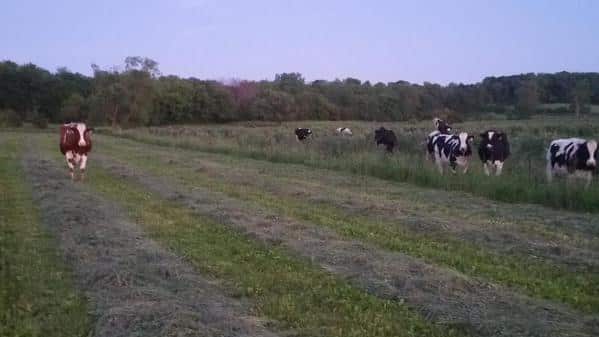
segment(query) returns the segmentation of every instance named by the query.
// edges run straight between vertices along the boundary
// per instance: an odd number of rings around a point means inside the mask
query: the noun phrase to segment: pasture
[[[595,180],[589,188],[559,180],[549,185],[545,179],[545,151],[550,139],[575,136],[599,138],[599,116],[577,121],[554,116],[521,121],[500,120],[452,123],[453,130],[474,133],[475,147],[470,173],[440,176],[425,155],[424,137],[433,129],[431,121],[412,123],[340,122],[242,123],[219,125],[152,127],[116,131],[97,127],[85,182],[72,182],[59,148],[57,127],[45,132],[7,131],[0,133],[1,237],[0,310],[0,334],[59,336],[216,336],[597,336],[599,331],[599,182]],[[506,131],[513,150],[501,177],[485,177],[476,150],[479,133],[491,127]],[[399,140],[399,151],[390,155],[374,144],[373,131],[381,125],[394,130]],[[44,323],[46,330],[33,323],[50,316],[53,323],[72,321],[69,332]],[[297,127],[311,127],[313,136],[299,143],[292,132]],[[349,126],[354,136],[340,137],[334,129]]]

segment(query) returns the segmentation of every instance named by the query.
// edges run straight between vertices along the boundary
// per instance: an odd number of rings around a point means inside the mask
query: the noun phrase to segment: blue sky
[[[90,75],[92,62],[104,67],[121,64],[126,56],[147,56],[159,62],[162,73],[222,80],[232,78],[259,80],[273,78],[276,72],[301,72],[308,80],[353,77],[374,82],[404,80],[419,83],[427,81],[445,84],[451,82],[475,83],[487,76],[515,74],[525,72],[599,71],[599,1],[583,0],[428,1],[284,0],[243,1],[223,0],[198,0],[90,1],[57,0],[53,1],[3,0],[0,10],[0,59],[9,59],[19,63],[31,62],[51,70],[62,66]]]

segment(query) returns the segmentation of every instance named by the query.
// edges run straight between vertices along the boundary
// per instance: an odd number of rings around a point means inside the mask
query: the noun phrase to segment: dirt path
[[[430,265],[418,259],[398,253],[387,252],[356,241],[345,240],[327,229],[275,216],[267,211],[249,207],[242,202],[197,186],[181,186],[168,179],[156,177],[141,170],[132,168],[102,156],[95,156],[95,164],[105,168],[114,174],[137,182],[153,192],[171,200],[175,200],[202,214],[207,215],[232,226],[255,238],[273,245],[281,245],[302,256],[307,257],[327,270],[344,277],[363,288],[381,297],[404,301],[421,312],[429,319],[439,323],[460,326],[480,336],[593,336],[599,334],[599,320],[590,318],[563,306],[545,301],[528,298],[500,287],[470,279],[450,270]]]
[[[81,184],[70,182],[63,167],[58,168],[55,162],[43,159],[37,154],[27,152],[22,161],[24,170],[35,191],[35,201],[39,204],[43,222],[57,237],[68,262],[72,265],[80,285],[95,307],[93,314],[96,322],[94,331],[96,336],[276,336],[264,328],[259,320],[248,315],[246,306],[225,296],[213,281],[202,278],[186,262],[167,251],[145,236],[135,224],[127,220],[119,208],[85,190]]]
[[[490,249],[501,254],[518,254],[550,261],[564,266],[573,272],[578,271],[599,270],[599,238],[594,233],[599,227],[599,218],[570,212],[556,211],[533,205],[508,205],[467,196],[462,193],[449,194],[448,192],[398,186],[373,178],[361,179],[344,174],[337,174],[331,171],[301,168],[296,165],[281,165],[249,160],[240,165],[235,159],[227,161],[223,156],[184,151],[172,151],[168,149],[144,144],[144,150],[111,152],[120,158],[125,154],[161,162],[179,175],[201,175],[230,184],[249,185],[279,196],[329,205],[341,209],[346,213],[371,217],[376,214],[377,219],[420,233],[441,238],[449,236]],[[135,149],[137,144],[122,139],[124,148]]]

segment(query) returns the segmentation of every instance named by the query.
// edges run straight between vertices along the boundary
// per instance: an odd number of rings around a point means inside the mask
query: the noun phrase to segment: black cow
[[[312,134],[312,130],[309,128],[296,128],[295,131],[295,133],[297,140],[302,141],[306,139]]]
[[[378,128],[380,129],[375,130],[375,136],[374,136],[377,146],[381,144],[385,145],[387,151],[391,153],[393,152],[394,147],[398,146],[398,140],[395,134],[392,130],[386,129],[383,127]]]
[[[552,182],[554,175],[566,175],[569,177],[577,177],[586,179],[586,187],[590,186],[593,171],[597,168],[597,163],[599,156],[598,144],[596,140],[588,140],[577,138],[571,138],[567,139],[559,139],[552,141],[547,152],[547,175],[548,181]]]
[[[438,134],[429,139],[428,148],[433,150],[429,154],[438,167],[440,173],[443,174],[445,166],[449,165],[453,173],[455,173],[456,166],[458,165],[463,167],[463,173],[467,173],[470,158],[472,154],[472,146],[473,136],[468,135],[466,132],[462,132],[456,135]]]
[[[452,130],[451,126],[448,124],[443,120],[439,118],[434,118],[433,121],[433,123],[436,129],[442,134],[450,134]]]
[[[496,176],[501,175],[504,162],[510,156],[510,147],[507,136],[504,132],[491,129],[480,134],[481,140],[478,151],[481,160],[483,164],[484,171],[486,175],[490,175],[491,171],[494,170]]]

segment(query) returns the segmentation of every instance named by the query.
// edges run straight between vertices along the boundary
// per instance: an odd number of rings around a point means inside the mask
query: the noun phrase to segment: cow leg
[[[80,165],[82,157],[80,154],[76,153],[74,154],[74,158],[73,160],[75,168],[76,168]],[[73,180],[78,180],[77,174],[75,171],[74,177],[75,179]]]
[[[85,173],[87,160],[87,155],[83,154],[81,157],[80,170],[80,177],[81,181],[83,181],[85,177]]]
[[[466,174],[467,173],[469,168],[469,164],[467,160],[464,164],[463,173],[464,174]]]
[[[456,164],[457,158],[453,157],[450,157],[449,161],[449,165],[452,172],[454,174],[456,173],[456,169],[457,163]]]
[[[504,163],[500,161],[496,161],[495,164],[496,170],[495,174],[496,176],[500,176],[502,172],[503,164]]]
[[[585,185],[585,189],[588,189],[590,187],[592,179],[592,173],[591,171],[587,171],[584,173]]]
[[[567,176],[567,186],[572,186],[572,185],[576,186],[576,182],[579,177],[576,173],[576,172],[572,173],[569,173]]]
[[[69,151],[67,152],[66,152],[65,156],[69,169],[71,180],[74,180],[74,161],[73,152]]]
[[[547,180],[550,184],[553,180],[554,174],[552,165],[549,162],[546,167],[546,172]]]
[[[483,165],[484,173],[488,176],[490,175],[489,164],[488,162],[484,162]]]
[[[440,174],[443,175],[444,173],[443,164],[439,154],[433,154],[433,162],[435,163]]]

